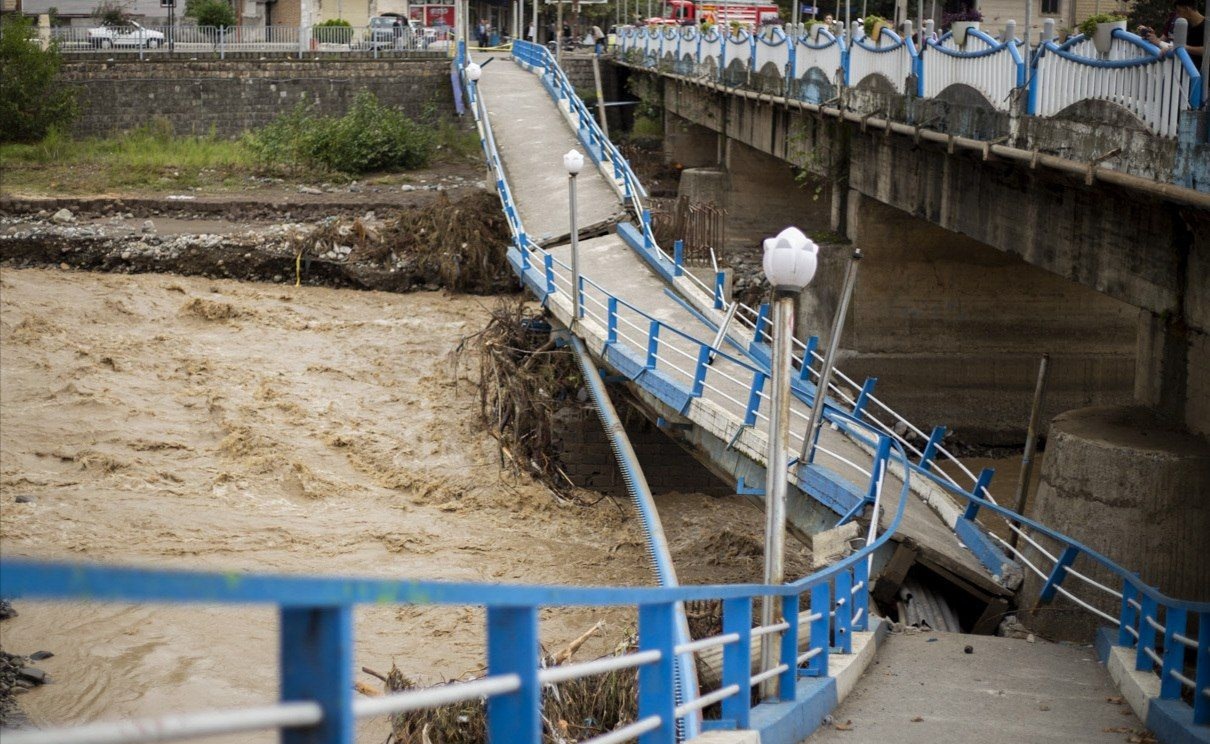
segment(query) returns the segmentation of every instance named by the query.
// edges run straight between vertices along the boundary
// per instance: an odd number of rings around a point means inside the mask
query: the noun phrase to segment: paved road
[[[853,693],[833,714],[834,725],[822,727],[805,744],[861,744],[879,742],[902,744],[932,744],[967,742],[982,744],[1120,744],[1147,730],[1126,704],[1122,704],[1105,668],[1098,663],[1091,647],[947,633],[889,635],[876,661],[863,676]],[[968,644],[974,653],[963,653]]]

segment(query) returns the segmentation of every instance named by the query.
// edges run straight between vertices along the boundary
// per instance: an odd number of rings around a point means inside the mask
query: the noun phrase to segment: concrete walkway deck
[[[560,262],[570,264],[567,178],[561,157],[568,149],[584,149],[543,85],[540,77],[502,59],[486,68],[479,85],[523,226],[530,237],[543,244]],[[633,306],[700,342],[711,343],[715,332],[698,313],[691,312],[663,279],[617,235],[612,234],[580,241],[581,275]],[[926,503],[912,495],[897,539],[910,540],[955,574],[995,594],[1004,591]],[[601,173],[589,162],[578,177],[578,220],[582,234],[599,234],[626,217],[625,205]],[[720,356],[711,367],[704,398],[725,411],[735,428],[743,421],[753,372]],[[865,490],[870,476],[853,466],[870,468],[871,456],[840,432],[825,428],[816,462]],[[691,388],[697,353],[697,344],[667,332],[660,337],[658,369],[684,388]],[[646,350],[647,319],[631,309],[619,309],[619,342],[642,355]],[[893,517],[901,482],[888,472],[884,525]],[[591,290],[584,305],[603,330],[606,311],[598,291],[595,306]],[[794,399],[793,431],[800,436],[809,412],[806,404]],[[768,426],[766,401],[752,429],[764,436]],[[556,269],[556,284],[566,293],[572,284],[564,269]],[[736,330],[731,336],[741,347],[748,341]],[[794,522],[795,504],[789,504],[789,516]],[[725,351],[739,357],[741,352],[731,347]]]
[[[941,742],[971,742],[979,744],[1122,744],[1135,735],[1145,738],[1146,728],[1124,702],[1092,648],[983,636],[943,633],[924,633],[915,635],[893,634],[885,641],[874,664],[866,672],[851,695],[833,712],[833,721],[805,740],[806,744],[859,744],[890,742],[897,744],[937,744]]]

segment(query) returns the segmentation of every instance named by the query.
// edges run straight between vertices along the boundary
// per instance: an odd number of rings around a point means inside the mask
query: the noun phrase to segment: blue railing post
[[[577,280],[577,288],[576,288],[578,304],[578,317],[581,318],[585,316],[585,293],[584,291],[585,281],[583,276],[579,276]]]
[[[932,465],[932,461],[936,454],[937,448],[946,432],[946,426],[936,426],[933,429],[922,453],[919,465],[922,470],[929,471]]]
[[[677,622],[673,602],[639,606],[639,652],[655,650],[662,654],[658,661],[641,666],[638,673],[638,716],[640,720],[652,716],[659,716],[661,720],[658,727],[642,735],[639,740],[640,744],[676,744],[675,706],[675,656],[673,652]],[[538,742],[539,731],[535,731],[534,739],[515,737],[509,741]]]
[[[674,252],[673,256],[674,260],[674,276],[681,276],[683,273],[683,261],[684,249],[683,240],[678,239],[674,241]]]
[[[651,223],[651,214],[649,209],[643,209],[641,216],[642,226],[644,241],[644,247],[650,249],[653,245],[652,234],[650,225]]]
[[[983,491],[989,486],[995,471],[993,468],[985,468],[980,473],[971,494],[978,498],[984,499]],[[980,505],[974,501],[969,501],[963,516],[963,518],[970,520],[975,520],[979,511]]]
[[[853,612],[855,616],[860,612],[858,619],[853,623],[853,629],[859,631],[866,631],[870,628],[869,607],[870,588],[869,583],[869,561],[864,559],[854,564],[853,568],[854,580],[854,586],[861,586],[853,595]]]
[[[816,616],[810,623],[810,635],[809,646],[810,650],[821,649],[808,662],[805,672],[807,676],[826,676],[828,671],[828,660],[830,645],[830,585],[825,580],[811,589],[810,614]]]
[[[539,664],[539,627],[537,606],[519,607],[489,607],[487,611],[487,660],[489,676],[512,674],[519,676],[522,683],[517,691],[488,698],[487,705],[488,741],[492,744],[502,744],[506,742],[539,742],[541,735],[541,691],[537,675]]]
[[[527,237],[524,232],[519,232],[517,240],[520,256],[520,260],[522,275],[528,272],[530,266]]]
[[[1174,635],[1179,634],[1184,636],[1187,624],[1187,613],[1184,609],[1166,608],[1164,623],[1165,627],[1163,661],[1161,672],[1161,684],[1160,695],[1161,699],[1179,699],[1182,689],[1181,681],[1172,676],[1171,672],[1183,673],[1185,653],[1185,646],[1175,640]]]
[[[721,686],[725,687],[734,684],[739,686],[739,693],[722,700],[721,718],[733,722],[737,730],[750,728],[751,627],[752,601],[750,597],[723,599],[723,634],[736,633],[739,637],[738,641],[723,647],[723,669]]]
[[[876,385],[878,378],[874,377],[867,377],[855,401],[852,413],[854,418],[860,419],[863,411],[868,402],[868,400],[872,394]]]
[[[749,397],[744,422],[746,426],[755,426],[761,398],[760,394],[763,388],[767,375],[759,370],[754,373],[753,381],[749,393]]]
[[[703,344],[699,347],[699,352],[695,369],[691,396],[695,397],[699,397],[703,394],[704,388],[704,380],[706,375],[710,360],[711,347]]]
[[[752,342],[753,345],[761,343],[762,339],[762,334],[764,327],[769,321],[769,315],[770,307],[768,303],[762,303],[758,309],[758,314],[754,324],[754,332]]]
[[[647,356],[645,367],[649,370],[654,370],[657,366],[658,359],[657,356],[659,340],[659,335],[660,323],[656,320],[651,320],[649,326],[649,332]]]
[[[799,630],[799,594],[793,594],[782,597],[782,617],[789,627],[781,634],[780,663],[785,664],[788,670],[779,675],[779,697],[782,702],[792,702],[796,699],[798,642]]]
[[[281,729],[281,744],[353,744],[355,731],[352,704],[353,666],[353,610],[346,606],[327,607],[289,607],[280,609],[279,658],[282,702],[303,701],[316,701],[323,710],[323,718],[319,723],[309,727]]]
[[[1067,546],[1058,558],[1052,570],[1041,589],[1038,602],[1045,603],[1052,601],[1059,586],[1067,575],[1067,570],[1079,554],[1079,549],[1073,546]]]
[[[805,382],[810,382],[810,374],[813,358],[813,354],[817,347],[819,342],[818,336],[812,336],[807,339],[804,351],[802,364],[799,370],[799,379]]]
[[[616,343],[618,339],[618,299],[612,295],[607,298],[607,343],[612,344]]]
[[[553,261],[553,256],[550,253],[544,254],[544,263],[546,282],[546,289],[547,295],[551,295],[556,292],[556,288]]]
[[[852,576],[847,569],[837,574],[835,580],[835,646],[841,653],[848,654],[852,652],[851,632],[852,628]]]
[[[725,305],[724,301],[725,281],[726,276],[724,271],[719,271],[715,273],[714,292],[714,309],[722,309]]]
[[[1136,601],[1139,593],[1134,584],[1129,581],[1123,581],[1118,640],[1118,645],[1124,647],[1134,647],[1135,639],[1128,629],[1135,627],[1138,621],[1137,609],[1130,602]]]
[[[1147,650],[1155,651],[1156,632],[1147,619],[1158,620],[1157,615],[1158,606],[1155,599],[1143,592],[1139,599],[1141,607],[1137,629],[1139,636],[1136,650],[1135,669],[1139,671],[1148,671],[1153,668],[1154,662],[1148,654]]]
[[[1193,711],[1193,722],[1197,725],[1210,725],[1210,696],[1206,695],[1210,687],[1210,612],[1201,612],[1199,616],[1199,627]]]

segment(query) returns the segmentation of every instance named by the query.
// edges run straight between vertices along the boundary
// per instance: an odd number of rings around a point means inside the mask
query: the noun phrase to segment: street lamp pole
[[[797,228],[786,228],[778,236],[765,240],[763,266],[767,279],[773,286],[773,353],[769,367],[772,387],[766,465],[766,517],[764,579],[766,586],[784,583],[784,556],[789,435],[791,354],[794,300],[815,275],[818,247]],[[780,636],[770,633],[761,636],[760,671],[774,668],[780,656]],[[764,596],[761,607],[761,624],[767,626],[778,622],[780,615],[777,598]],[[775,676],[761,684],[761,696],[766,699],[777,696],[779,679]]]
[[[576,199],[576,177],[583,167],[584,163],[583,157],[578,151],[571,149],[563,157],[564,166],[569,176],[569,198],[570,240],[572,287],[571,291],[573,312],[572,317],[572,323],[577,323],[581,315],[580,300],[580,279],[578,255],[578,239]]]
[[[821,420],[824,403],[830,383],[836,354],[855,283],[859,261],[862,257],[861,249],[854,249],[846,271],[841,299],[836,310],[828,346],[821,371],[808,425],[799,458],[799,467],[804,469],[810,461],[815,434]],[[810,358],[804,357],[803,364],[810,364]]]

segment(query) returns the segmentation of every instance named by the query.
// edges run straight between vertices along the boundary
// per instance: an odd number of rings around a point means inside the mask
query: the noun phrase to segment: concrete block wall
[[[653,493],[696,492],[720,496],[732,494],[733,490],[727,487],[668,436],[631,408],[615,400],[626,431]],[[555,436],[560,460],[568,476],[580,487],[625,496],[626,487],[596,412],[587,404],[564,407],[558,414]]]
[[[314,106],[318,113],[335,116],[344,113],[361,90],[370,90],[386,105],[395,106],[414,119],[426,115],[453,116],[453,103],[448,60],[427,58],[371,59],[338,58],[308,59],[280,58],[262,59],[259,55],[223,60],[158,59],[141,63],[137,58],[108,61],[68,61],[61,74],[66,84],[77,87],[80,114],[72,130],[76,136],[107,136],[136,128],[158,116],[167,119],[178,134],[214,134],[230,138],[263,126],[302,103]]]

